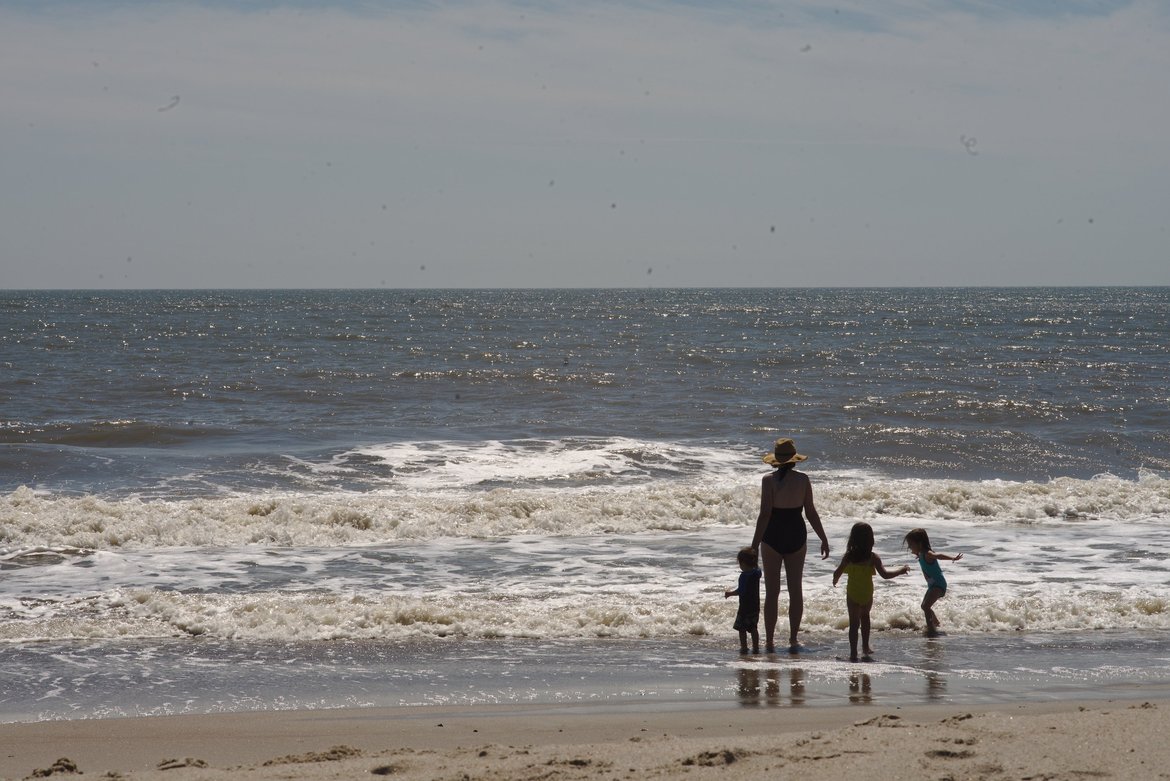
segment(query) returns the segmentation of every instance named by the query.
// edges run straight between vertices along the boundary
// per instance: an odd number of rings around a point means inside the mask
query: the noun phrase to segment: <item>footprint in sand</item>
[[[49,768],[41,769],[35,769],[29,776],[33,778],[46,778],[58,773],[65,774],[78,774],[81,772],[73,761],[67,758],[62,757],[55,761]]]
[[[975,756],[975,752],[970,750],[937,749],[926,752],[926,756],[933,758],[948,759],[965,759]]]
[[[180,759],[166,759],[158,763],[157,769],[162,771],[178,769],[187,767],[202,768],[207,768],[207,763],[200,759],[188,757]]]
[[[694,757],[687,758],[681,763],[685,766],[700,766],[711,767],[723,765],[729,765],[737,761],[737,755],[732,751],[726,749],[722,751],[711,751],[703,752]]]

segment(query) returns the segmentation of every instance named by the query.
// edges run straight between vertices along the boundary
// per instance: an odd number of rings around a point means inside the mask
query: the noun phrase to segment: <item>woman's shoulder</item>
[[[806,481],[809,479],[808,475],[793,468],[786,469],[788,470],[776,469],[771,471],[761,476],[765,480],[782,476],[785,477],[791,476],[796,479]]]

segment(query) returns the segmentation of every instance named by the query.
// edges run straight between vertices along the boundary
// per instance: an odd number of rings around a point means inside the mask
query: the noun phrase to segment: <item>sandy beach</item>
[[[487,709],[416,708],[273,712],[2,724],[0,735],[0,777],[7,779],[74,775],[134,779],[325,779],[384,775],[400,779],[758,778],[769,773],[805,779],[836,779],[864,774],[880,779],[1149,779],[1170,777],[1170,702],[1165,700],[1024,703],[990,708],[932,705],[897,707],[859,706],[760,709],[733,707],[670,710],[511,707]]]

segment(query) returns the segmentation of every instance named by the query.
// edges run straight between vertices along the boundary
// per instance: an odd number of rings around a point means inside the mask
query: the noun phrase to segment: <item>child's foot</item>
[[[861,662],[873,662],[874,660],[872,656],[868,652],[861,657]]]
[[[740,655],[745,655],[749,653],[749,650],[747,646],[742,646],[739,651]]]
[[[863,650],[863,654],[867,657],[871,657],[874,653],[873,649],[869,647],[865,647]]]
[[[760,651],[760,649],[758,645],[752,647],[752,654],[757,655],[759,655]]]
[[[768,654],[775,654],[776,650],[774,645],[767,645],[765,651]]]
[[[859,661],[859,657],[855,654],[850,655],[850,662],[856,663]]]

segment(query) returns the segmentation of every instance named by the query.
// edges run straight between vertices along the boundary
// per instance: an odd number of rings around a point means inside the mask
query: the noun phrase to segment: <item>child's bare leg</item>
[[[847,607],[849,618],[849,627],[848,634],[850,646],[850,661],[856,662],[859,658],[858,653],[858,636],[861,625],[863,607],[855,602],[847,599]]]
[[[936,587],[932,587],[928,589],[921,606],[925,616],[928,631],[936,630],[940,623],[932,607],[946,592]]]
[[[862,650],[865,658],[868,659],[873,653],[870,643],[870,631],[871,627],[870,616],[870,611],[871,605],[866,605],[861,608],[860,628],[862,643]]]
[[[747,638],[748,632],[745,630],[739,630],[740,646],[740,653],[747,653],[748,651]]]

